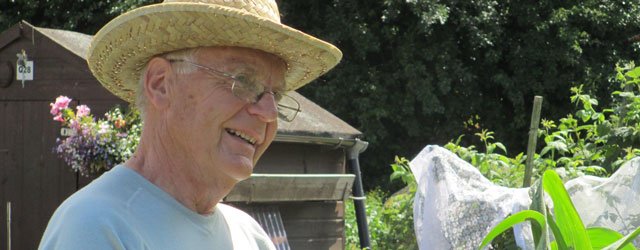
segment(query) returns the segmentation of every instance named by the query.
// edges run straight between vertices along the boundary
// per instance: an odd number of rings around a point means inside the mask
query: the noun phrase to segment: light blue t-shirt
[[[66,250],[83,249],[216,249],[276,249],[269,237],[254,219],[242,211],[220,203],[216,207],[214,213],[206,216],[196,213],[185,207],[171,196],[134,171],[123,166],[117,166],[71,196],[56,210],[51,219],[40,243],[39,249],[62,249]]]

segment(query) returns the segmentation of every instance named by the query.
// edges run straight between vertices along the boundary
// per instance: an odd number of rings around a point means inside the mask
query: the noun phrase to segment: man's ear
[[[163,58],[155,57],[149,61],[145,74],[144,90],[149,104],[154,106],[157,109],[164,109],[170,105],[169,86],[170,83],[173,79],[173,70],[169,61]]]

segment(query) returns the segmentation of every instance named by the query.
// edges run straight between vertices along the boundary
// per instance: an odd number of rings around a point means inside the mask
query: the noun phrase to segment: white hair
[[[142,118],[144,114],[146,107],[148,104],[147,98],[144,92],[144,83],[146,80],[146,74],[148,62],[144,67],[140,74],[140,79],[138,83],[137,89],[137,93],[135,105],[140,112]],[[174,51],[163,54],[158,56],[169,60],[182,60],[194,62],[196,61],[196,55],[200,48],[189,48],[191,49],[186,49]],[[174,70],[179,74],[185,74],[190,73],[197,69],[189,64],[178,64],[173,66]]]

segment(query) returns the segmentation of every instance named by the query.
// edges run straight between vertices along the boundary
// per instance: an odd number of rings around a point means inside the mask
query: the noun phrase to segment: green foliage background
[[[513,152],[524,151],[530,105],[534,95],[544,95],[543,117],[556,120],[570,109],[568,98],[571,84],[583,84],[585,92],[596,95],[603,105],[610,101],[608,94],[612,84],[608,77],[615,71],[612,66],[619,61],[638,59],[638,45],[629,39],[640,32],[640,0],[622,1],[565,1],[419,0],[406,1],[394,0],[371,1],[365,0],[310,0],[306,1],[278,1],[283,22],[336,44],[344,53],[344,60],[334,71],[300,90],[303,94],[362,131],[370,146],[361,158],[365,188],[370,189],[376,186],[391,188],[385,178],[390,174],[387,164],[394,155],[414,156],[425,144],[444,144],[464,131],[470,135],[485,129],[491,130]],[[85,1],[42,0],[36,1],[17,0],[0,2],[0,31],[23,19],[37,26],[68,29],[93,34],[107,21],[126,10],[152,2],[148,0],[102,1]],[[467,136],[465,143],[480,143]]]
[[[484,128],[491,130],[514,152],[524,151],[531,104],[534,95],[544,96],[543,116],[554,120],[570,110],[568,97],[571,83],[580,83],[607,103],[608,90],[612,84],[608,77],[614,73],[613,65],[618,61],[638,58],[638,46],[627,39],[640,32],[640,1],[492,1],[488,0],[456,1],[418,0],[412,1],[320,0],[314,1],[283,1],[280,6],[284,22],[333,42],[342,49],[345,55],[342,63],[318,83],[303,88],[301,92],[362,131],[371,144],[361,160],[365,174],[365,185],[372,186],[382,185],[390,172],[385,163],[395,155],[413,156],[426,144],[443,144],[459,135],[465,128],[463,121],[478,115],[475,124],[479,127],[470,127],[467,131],[472,134]]]

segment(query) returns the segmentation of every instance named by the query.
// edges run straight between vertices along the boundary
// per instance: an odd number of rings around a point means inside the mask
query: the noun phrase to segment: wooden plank
[[[2,168],[2,170],[5,174],[3,177],[1,190],[3,194],[2,204],[6,204],[7,200],[12,202],[12,244],[15,249],[20,249],[22,237],[19,230],[20,217],[22,213],[16,205],[25,197],[23,190],[20,185],[23,175],[21,168],[24,153],[23,137],[24,132],[23,125],[23,106],[15,102],[6,102],[1,104],[7,113],[2,115],[10,122],[4,122],[5,129],[5,138],[7,138],[9,154],[8,160]],[[1,237],[6,238],[6,228],[3,228]],[[5,222],[7,218],[3,218]]]
[[[42,219],[41,214],[37,209],[41,209],[39,204],[43,194],[41,178],[41,171],[44,164],[44,158],[42,155],[41,145],[44,144],[44,139],[41,135],[43,120],[50,117],[43,114],[38,110],[46,110],[47,106],[43,101],[39,104],[30,102],[22,102],[24,109],[23,117],[25,133],[23,135],[24,151],[22,160],[23,164],[20,168],[24,176],[18,185],[23,192],[19,200],[15,202],[16,211],[21,211],[15,216],[20,220],[15,229],[16,238],[15,243],[21,242],[23,249],[34,249],[39,246],[31,242],[37,233],[42,235],[39,225]]]
[[[344,218],[344,201],[315,201],[313,202],[289,202],[279,205],[279,207],[283,220],[288,221],[310,219],[340,219]]]
[[[344,232],[344,219],[305,219],[303,220],[289,220],[284,223],[288,238],[312,238],[333,237],[342,236]]]
[[[41,201],[50,190],[45,190],[42,184],[42,172],[44,169],[44,159],[42,149],[45,143],[43,135],[43,120],[49,118],[47,102],[22,102],[21,105],[24,105],[24,110],[23,125],[24,129],[23,140],[25,150],[23,156],[21,170],[23,177],[18,184],[23,193],[19,200],[14,202],[16,213],[16,223],[15,234],[18,236],[14,242],[22,244],[21,249],[33,249],[37,248],[38,236],[44,232],[43,223]]]
[[[291,173],[295,174],[306,173],[331,173],[340,174],[345,173],[345,154],[343,149],[319,145],[279,142],[274,142],[267,150],[259,161],[254,170],[255,173]]]
[[[0,35],[0,50],[1,50],[10,43],[20,38],[20,24],[15,24],[6,30],[1,32]]]
[[[54,100],[57,96],[62,95],[68,96],[73,99],[77,99],[81,97],[83,99],[120,101],[120,99],[114,95],[113,95],[96,82],[92,81],[78,81],[68,82],[56,80],[47,81],[25,82],[25,88],[23,88],[20,82],[14,82],[7,88],[0,88],[0,100],[7,101],[36,100]]]
[[[103,88],[91,74],[85,61],[62,47],[54,43],[48,38],[36,33],[34,46],[31,39],[31,33],[27,37],[23,37],[6,46],[3,50],[0,50],[0,58],[7,58],[10,63],[15,66],[16,54],[24,48],[30,60],[34,61],[34,81],[25,81],[25,87],[23,88],[21,82],[14,79],[10,86],[6,88],[0,88],[0,100],[50,100],[60,95],[64,95],[86,99],[120,100]]]
[[[239,183],[232,190],[225,198],[225,201],[231,201],[235,202],[239,201],[256,202],[283,201],[343,200],[350,192],[355,176],[351,174],[300,174],[296,175],[290,174],[253,174],[250,178]]]
[[[15,180],[14,184],[18,191],[12,202],[13,210],[13,220],[12,235],[16,235],[12,240],[15,249],[35,249],[40,239],[48,221],[55,208],[67,197],[75,191],[75,175],[68,170],[56,157],[52,151],[59,128],[50,118],[48,102],[14,102],[22,108],[22,127],[24,132],[21,137],[21,146],[24,150],[21,156],[21,162],[18,168],[18,174],[13,175]]]
[[[17,184],[21,178],[21,173],[18,166],[21,164],[23,147],[22,142],[22,135],[23,131],[22,120],[22,107],[13,102],[2,102],[0,105],[0,117],[4,118],[6,122],[0,122],[0,147],[4,151],[0,155],[0,201],[4,208],[7,201],[12,201],[14,205],[12,216],[12,228],[15,228],[16,223],[15,219],[16,215],[15,206],[15,202],[23,195]],[[0,242],[7,242],[7,229],[4,224],[0,229]],[[13,231],[12,242],[14,246],[21,244],[16,241],[17,237],[15,231]],[[0,215],[2,221],[7,222],[6,213],[2,212]]]
[[[344,238],[290,238],[289,241],[292,250],[293,249],[318,250],[327,250],[325,249],[334,250],[339,250],[344,249],[345,242]]]
[[[284,221],[307,219],[340,219],[344,218],[344,201],[307,201],[305,202],[280,202],[260,203],[261,206],[266,204],[278,207],[279,210]],[[232,206],[247,211],[256,203],[232,202],[223,202]]]

